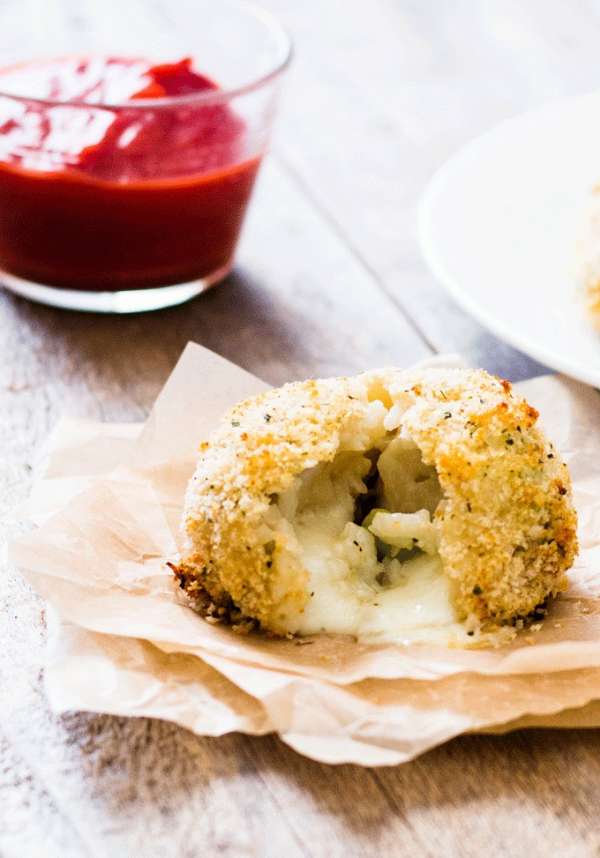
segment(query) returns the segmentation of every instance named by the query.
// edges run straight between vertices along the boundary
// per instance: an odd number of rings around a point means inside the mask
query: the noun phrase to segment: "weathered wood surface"
[[[379,364],[406,364],[434,351],[455,350],[492,371],[517,379],[540,373],[541,367],[488,335],[449,300],[422,265],[415,238],[415,207],[429,174],[462,143],[504,117],[557,96],[589,90],[599,85],[600,2],[440,0],[324,0],[318,3],[267,0],[295,34],[297,50],[272,157],[263,174],[244,238],[238,270],[229,283],[185,307],[134,318],[105,318],[59,312],[0,294],[0,503],[2,540],[17,528],[12,510],[25,498],[45,437],[62,413],[112,420],[141,420],[187,340],[195,339],[274,383],[306,375],[345,372]],[[9,568],[0,577],[0,857],[63,856],[182,858],[189,856],[442,856],[600,855],[597,808],[600,785],[600,739],[597,732],[528,731],[504,737],[464,737],[403,767],[371,771],[350,767],[329,768],[301,758],[272,737],[200,739],[176,727],[155,721],[74,714],[59,718],[50,715],[39,683],[44,641],[43,606]]]

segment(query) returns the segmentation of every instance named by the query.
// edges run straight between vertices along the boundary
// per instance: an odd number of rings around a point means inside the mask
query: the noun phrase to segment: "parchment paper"
[[[73,708],[166,718],[207,736],[237,730],[256,734],[276,730],[292,747],[318,760],[376,765],[398,763],[467,730],[502,729],[502,725],[600,726],[600,706],[582,707],[600,696],[600,397],[595,391],[561,377],[542,378],[517,386],[542,413],[544,425],[570,466],[580,518],[581,551],[568,594],[557,602],[539,632],[526,632],[507,648],[480,650],[388,646],[370,647],[339,636],[319,636],[299,642],[237,636],[227,628],[206,624],[183,603],[164,562],[177,553],[183,492],[194,467],[196,449],[229,405],[266,387],[264,383],[201,347],[189,344],[144,426],[62,422],[51,439],[47,466],[24,513],[38,527],[11,545],[12,559],[51,606],[52,625],[45,679],[50,702],[57,711]]]

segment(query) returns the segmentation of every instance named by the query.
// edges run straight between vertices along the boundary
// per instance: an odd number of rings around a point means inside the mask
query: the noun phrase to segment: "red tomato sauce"
[[[247,124],[227,104],[182,100],[173,106],[143,105],[144,100],[219,90],[213,81],[194,70],[190,60],[156,66],[139,59],[66,58],[22,65],[0,71],[0,93],[26,94],[30,100],[0,96],[0,268],[21,277],[55,287],[108,291],[145,288],[185,282],[229,269],[261,157],[246,151]],[[101,104],[137,101],[141,105],[106,109]],[[70,104],[44,104],[40,99],[74,102]]]

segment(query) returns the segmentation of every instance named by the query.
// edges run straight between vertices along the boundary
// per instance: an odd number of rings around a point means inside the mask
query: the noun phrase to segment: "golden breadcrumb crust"
[[[600,186],[595,186],[592,191],[586,213],[587,218],[584,232],[579,244],[579,279],[583,288],[583,297],[588,317],[594,326],[600,330]]]
[[[587,311],[590,319],[596,328],[600,329],[600,271],[594,275],[590,275],[585,284],[585,296]]]
[[[600,259],[590,260],[583,275],[583,282],[585,306],[589,319],[596,328],[600,330]]]
[[[577,554],[576,515],[572,504],[570,476],[552,445],[535,424],[539,414],[522,398],[514,395],[510,384],[480,371],[468,371],[458,382],[439,384],[427,374],[413,385],[413,404],[402,421],[421,450],[425,462],[434,465],[445,496],[435,515],[441,526],[440,552],[445,573],[455,582],[454,602],[462,615],[474,614],[481,620],[504,621],[529,614],[549,597],[566,588],[565,574]]]
[[[453,598],[461,618],[474,617],[484,624],[509,622],[525,616],[566,586],[565,572],[571,565],[577,550],[576,521],[568,472],[552,445],[535,425],[538,412],[511,391],[511,385],[482,371],[432,368],[411,372],[389,369],[374,371],[356,377],[313,380],[290,384],[240,403],[227,414],[209,442],[202,443],[196,472],[188,487],[183,524],[188,547],[175,571],[182,587],[205,614],[225,618],[244,630],[254,620],[275,633],[285,633],[284,616],[291,610],[302,610],[308,598],[306,572],[300,566],[292,578],[284,582],[277,576],[278,540],[263,524],[272,497],[286,490],[297,475],[319,463],[333,461],[343,439],[360,433],[367,395],[381,399],[388,408],[397,405],[401,424],[421,450],[424,463],[435,466],[444,496],[435,514],[441,533],[440,553],[445,573],[454,583]]]

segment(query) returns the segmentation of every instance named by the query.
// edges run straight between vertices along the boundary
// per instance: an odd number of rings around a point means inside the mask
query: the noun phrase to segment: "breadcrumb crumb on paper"
[[[12,543],[11,558],[50,606],[51,626],[45,685],[54,710],[73,708],[169,719],[203,735],[217,735],[232,730],[254,733],[276,732],[297,751],[329,763],[353,762],[364,765],[390,765],[405,761],[463,731],[504,729],[503,725],[600,726],[600,708],[589,701],[600,700],[600,400],[594,391],[563,378],[541,378],[515,387],[541,412],[543,425],[570,468],[580,520],[581,553],[569,575],[570,589],[553,605],[539,632],[525,632],[508,646],[484,650],[392,646],[370,647],[336,636],[311,637],[300,647],[295,640],[266,639],[251,633],[241,638],[220,624],[203,623],[183,602],[165,562],[177,547],[184,490],[194,464],[198,439],[205,436],[225,409],[244,396],[259,393],[266,385],[199,347],[188,346],[144,429],[119,430],[120,464],[93,454],[105,449],[111,428],[89,424],[83,433],[58,428],[46,477],[39,482],[27,516],[41,526]]]

